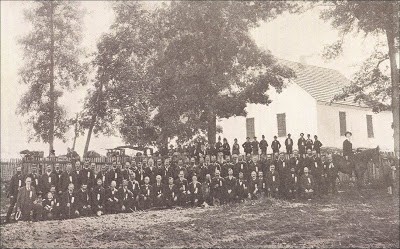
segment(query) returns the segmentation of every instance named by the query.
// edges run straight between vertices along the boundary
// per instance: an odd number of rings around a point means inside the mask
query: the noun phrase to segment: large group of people
[[[255,138],[251,142],[249,138],[242,146],[243,154],[236,138],[231,150],[225,138],[222,144],[219,138],[214,147],[199,143],[193,153],[187,152],[180,154],[175,151],[168,156],[163,157],[157,156],[150,157],[116,158],[110,163],[102,163],[100,171],[96,172],[97,164],[89,160],[85,161],[68,162],[63,171],[57,160],[53,165],[48,164],[44,173],[39,175],[37,165],[32,164],[27,175],[22,174],[21,166],[17,168],[17,173],[12,177],[9,190],[10,206],[7,215],[7,222],[9,222],[15,206],[19,219],[32,221],[54,219],[68,219],[76,217],[131,212],[156,208],[187,207],[195,207],[226,204],[261,198],[278,198],[293,200],[302,198],[310,199],[336,192],[336,180],[339,168],[332,163],[332,155],[321,155],[320,150],[322,144],[315,135],[315,140],[305,139],[302,133],[298,143],[298,149],[293,149],[293,141],[289,134],[286,140],[286,153],[281,151],[279,141],[275,138],[271,144],[273,155],[267,154],[268,143],[263,138],[259,143]],[[215,147],[215,151],[209,149]]]

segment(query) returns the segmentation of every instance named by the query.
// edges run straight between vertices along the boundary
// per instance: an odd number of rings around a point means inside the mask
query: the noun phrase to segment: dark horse
[[[372,161],[376,165],[380,165],[380,158],[379,147],[372,149],[368,149],[358,153],[356,153],[349,159],[349,163],[343,156],[336,154],[332,155],[333,164],[338,166],[338,170],[343,173],[353,176],[353,173],[356,178],[357,186],[361,186],[364,174],[368,166],[368,162]]]

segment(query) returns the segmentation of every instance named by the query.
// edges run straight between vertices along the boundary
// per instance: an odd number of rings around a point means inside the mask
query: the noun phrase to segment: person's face
[[[130,167],[130,162],[125,162],[125,169],[129,169]]]
[[[144,184],[149,184],[150,179],[148,178],[150,177],[145,177],[144,182],[146,183]]]
[[[102,170],[104,173],[107,169],[107,166],[108,165],[104,164],[102,166]]]
[[[305,136],[302,134],[300,134],[300,137],[303,138]]]
[[[53,195],[50,191],[47,195],[48,200],[49,199],[53,199]]]
[[[157,165],[160,167],[162,165],[162,161],[161,160],[157,160]]]
[[[293,154],[295,157],[298,157],[298,151],[294,151]]]
[[[288,135],[288,138],[291,138],[291,135]]]
[[[277,159],[278,155],[279,157],[278,153],[274,153],[274,155]]]
[[[50,192],[55,193],[56,191],[55,187],[51,187],[50,190]]]
[[[316,156],[317,154],[315,150],[313,150],[312,153],[313,156]]]
[[[311,156],[312,154],[312,152],[309,148],[307,151],[307,154]]]
[[[138,166],[139,168],[142,167],[142,163],[140,162],[138,162]]]
[[[58,171],[60,170],[60,166],[57,162],[55,165],[55,170]]]
[[[346,135],[346,138],[350,139],[351,137],[351,136],[348,132]]]
[[[261,178],[263,177],[263,172],[261,171],[258,172],[258,177]]]
[[[200,157],[199,161],[200,163],[204,163],[204,158],[202,157]]]
[[[282,152],[280,155],[279,153],[279,157],[282,161],[284,158],[284,154]]]
[[[51,172],[51,165],[48,165],[46,169],[47,169],[47,172]]]
[[[314,140],[318,140],[318,137],[316,136],[314,136]]]
[[[251,174],[251,176],[253,179],[256,178],[257,174],[256,176],[256,172],[253,171]]]
[[[308,168],[304,168],[304,173],[307,175],[309,172]]]
[[[274,137],[274,140],[277,140],[277,137]]]
[[[240,172],[239,174],[239,178],[242,179],[243,179],[243,172]]]
[[[218,171],[215,172],[216,177],[219,177],[220,176],[220,172]]]
[[[179,178],[181,178],[181,180],[184,176],[183,172],[181,171],[179,174]]]
[[[227,156],[225,159],[225,161],[229,163],[230,161],[230,157]]]
[[[154,161],[152,160],[148,160],[148,165],[149,167],[153,167],[154,165]]]
[[[157,183],[160,183],[161,181],[161,176],[158,175],[156,178]]]
[[[210,163],[210,159],[207,155],[205,158],[205,162],[208,163]]]
[[[212,156],[211,159],[212,162],[215,162],[216,160],[216,156]]]
[[[237,143],[237,139],[236,140],[235,138],[234,143]]]
[[[26,185],[29,186],[31,185],[31,181],[32,181],[30,177],[27,177],[25,181]]]
[[[332,162],[332,155],[328,155],[328,157],[327,157],[329,162]]]
[[[82,185],[82,190],[85,191],[87,190],[87,185],[85,184]]]
[[[74,185],[70,184],[68,187],[68,190],[71,192],[75,191],[74,190]]]
[[[197,182],[197,176],[193,176],[192,178],[192,182]]]
[[[195,165],[195,158],[191,158],[191,162],[190,160],[191,164],[191,165]]]
[[[240,154],[238,158],[240,162],[241,161],[243,160],[243,156],[241,155]]]
[[[271,165],[270,168],[271,171],[274,171],[275,170],[275,166],[273,165]]]
[[[90,166],[92,170],[95,170],[96,166],[96,164],[95,163],[91,163],[91,165]]]
[[[119,162],[117,165],[118,170],[119,169],[123,168],[122,167],[122,166]]]
[[[75,166],[76,170],[79,170],[81,166],[79,161],[75,163]]]
[[[37,167],[35,166],[33,167],[32,168],[32,173],[35,174],[37,173]]]
[[[249,154],[247,154],[246,158],[248,161],[251,160],[251,155]]]
[[[102,185],[102,180],[100,179],[97,180],[97,185],[100,186]]]
[[[209,180],[211,179],[211,175],[210,174],[206,174],[206,179]]]
[[[111,185],[112,188],[115,188],[116,186],[116,182],[114,181],[112,181],[110,185]]]
[[[183,166],[183,161],[181,160],[178,161],[178,166],[181,167]]]
[[[232,168],[229,168],[228,173],[230,176],[233,175],[233,171]]]
[[[174,181],[172,177],[170,177],[168,181],[169,184],[172,185]]]
[[[84,164],[84,167],[87,169],[89,166],[89,162],[86,161]]]
[[[249,142],[250,142],[250,138],[246,138],[246,141]]]

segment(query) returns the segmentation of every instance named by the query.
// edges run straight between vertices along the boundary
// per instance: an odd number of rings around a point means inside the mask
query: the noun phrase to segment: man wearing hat
[[[10,218],[17,200],[18,193],[20,188],[25,185],[24,180],[24,178],[22,174],[22,169],[20,165],[19,167],[18,165],[16,174],[13,176],[12,176],[8,192],[8,196],[10,199],[10,205],[7,213],[6,220],[7,223],[10,222]]]
[[[300,133],[300,138],[298,140],[298,144],[297,142],[298,148],[298,152],[299,150],[300,157],[304,157],[304,156],[306,152],[305,148],[306,142],[305,138],[304,137],[304,133]]]
[[[312,150],[313,146],[313,141],[310,136],[310,134],[307,134],[306,147],[306,152],[308,149]]]
[[[259,141],[258,143],[257,138],[258,137],[254,136],[253,141],[251,143],[252,148],[252,152],[254,155],[258,155],[259,153]]]
[[[318,141],[318,136],[316,135],[314,135],[314,142],[313,151],[314,149],[319,157],[321,155],[320,150],[323,145],[320,141],[319,139]]]
[[[268,142],[265,140],[265,136],[263,134],[262,136],[262,140],[260,141],[259,146],[261,150],[261,154],[262,154],[266,155],[267,153]]]
[[[285,145],[287,154],[290,154],[288,155],[292,154],[293,150],[293,138],[292,140],[291,135],[290,132],[287,136],[286,140],[285,141]]]
[[[234,144],[232,146],[232,155],[236,155],[234,154],[239,155],[240,153],[240,146],[239,146],[237,138],[234,139]]]
[[[348,131],[346,131],[345,136],[346,138],[343,143],[343,155],[346,159],[347,160],[352,157],[353,153],[352,144],[350,140],[352,136],[352,133]]]
[[[250,137],[247,137],[246,140],[246,142],[242,144],[242,147],[244,148],[244,152],[247,156],[247,154],[251,154],[252,150],[252,146],[250,141]]]
[[[277,136],[274,136],[274,140],[272,141],[271,146],[272,149],[274,154],[277,153],[279,154],[279,149],[281,148],[281,144],[280,143],[277,139]]]

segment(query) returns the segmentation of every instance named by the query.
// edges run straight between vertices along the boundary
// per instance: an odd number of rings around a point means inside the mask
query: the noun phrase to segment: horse
[[[334,164],[338,166],[338,170],[343,173],[351,176],[355,176],[356,178],[357,185],[360,186],[362,185],[364,173],[366,172],[368,166],[368,162],[372,161],[376,165],[380,165],[380,157],[379,146],[373,149],[368,149],[355,154],[351,157],[350,157],[348,162],[343,156],[336,154],[332,155],[332,160]]]

